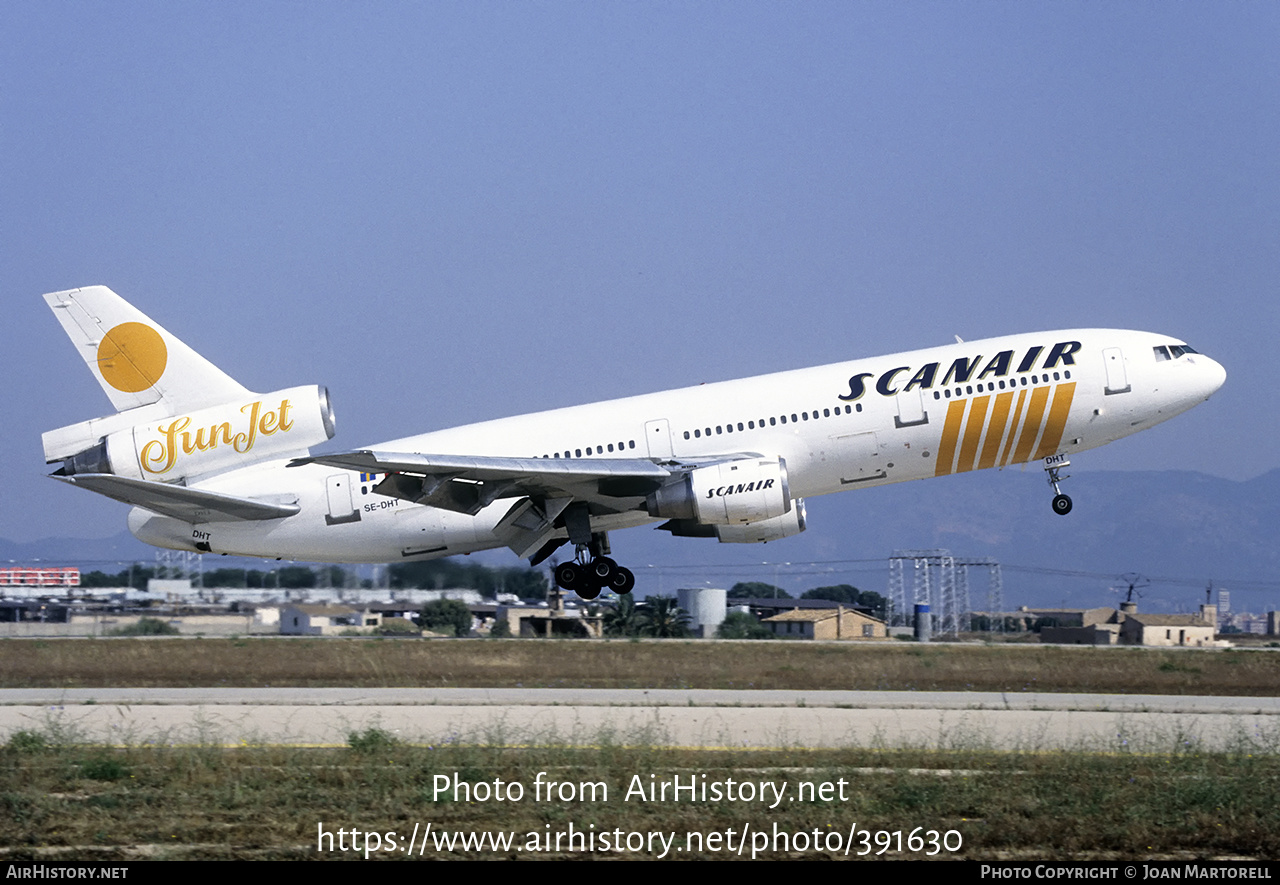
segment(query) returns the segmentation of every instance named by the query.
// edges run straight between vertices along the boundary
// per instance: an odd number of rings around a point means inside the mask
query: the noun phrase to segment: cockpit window
[[[1173,359],[1177,359],[1185,355],[1199,353],[1196,350],[1184,344],[1173,344],[1166,346],[1162,345],[1153,347],[1155,358],[1157,362]]]

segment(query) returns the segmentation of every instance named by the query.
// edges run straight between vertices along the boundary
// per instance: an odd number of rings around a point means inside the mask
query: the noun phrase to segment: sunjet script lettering
[[[866,392],[869,379],[875,378],[874,390],[884,396],[895,396],[915,389],[932,390],[937,382],[942,387],[974,381],[986,381],[989,377],[1004,378],[1012,371],[1017,374],[1024,374],[1036,368],[1038,359],[1045,350],[1044,346],[1034,346],[1027,349],[1018,360],[1015,367],[1014,359],[1016,354],[1014,350],[1001,351],[988,359],[981,355],[970,357],[960,357],[952,361],[938,382],[938,376],[944,364],[938,362],[930,362],[913,371],[911,366],[896,367],[878,375],[873,372],[859,373],[848,379],[849,393],[838,395],[839,400],[852,402],[861,398]],[[1083,347],[1079,341],[1069,341],[1053,344],[1039,367],[1041,371],[1075,364],[1074,355]]]
[[[282,399],[279,408],[264,410],[262,400],[257,400],[239,408],[242,418],[215,423],[206,427],[192,428],[191,416],[178,417],[166,425],[157,425],[156,429],[162,436],[146,443],[139,452],[141,467],[150,474],[162,474],[170,470],[177,461],[179,450],[187,455],[211,450],[221,446],[231,446],[237,453],[244,454],[252,450],[259,436],[271,436],[278,432],[288,432],[294,425],[289,415],[291,404],[290,399]]]

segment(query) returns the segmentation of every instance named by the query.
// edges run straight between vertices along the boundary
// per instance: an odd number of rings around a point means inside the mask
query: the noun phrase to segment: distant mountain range
[[[1063,484],[1076,505],[1068,516],[1058,516],[1050,507],[1052,491],[1040,469],[985,471],[809,499],[807,533],[758,548],[754,560],[822,561],[883,558],[902,548],[946,548],[959,557],[993,557],[1003,564],[1005,606],[1108,605],[1118,601],[1107,589],[1121,583],[1121,574],[1135,572],[1152,581],[1142,592],[1141,606],[1147,610],[1194,610],[1204,599],[1208,581],[1231,590],[1233,611],[1280,608],[1280,469],[1243,483],[1186,471],[1077,473]],[[986,583],[970,573],[975,608]],[[704,554],[712,562],[723,559],[720,549]],[[857,586],[878,590],[871,575]],[[698,555],[685,540],[680,556]],[[799,580],[788,587],[806,588]]]
[[[957,557],[992,557],[1002,562],[1005,606],[1115,605],[1122,573],[1138,573],[1151,583],[1139,588],[1141,608],[1150,611],[1192,610],[1204,600],[1207,583],[1230,590],[1233,611],[1280,609],[1280,469],[1242,483],[1185,471],[1076,473],[1063,486],[1076,505],[1069,516],[1054,515],[1050,507],[1051,490],[1039,469],[986,471],[809,499],[809,531],[768,545],[722,545],[707,539],[672,538],[664,532],[640,529],[612,534],[614,557],[636,571],[640,593],[671,592],[679,586],[729,585],[742,579],[776,583],[795,594],[823,584],[848,583],[885,593],[888,557],[902,548],[946,548]],[[56,538],[21,544],[0,539],[0,559],[22,564],[79,565],[86,570],[120,571],[128,561],[155,562],[155,550],[122,533],[99,541]],[[265,561],[210,557],[205,567],[269,568]],[[986,573],[970,571],[974,607],[984,607]],[[480,556],[487,564],[515,565],[511,554],[497,551]]]

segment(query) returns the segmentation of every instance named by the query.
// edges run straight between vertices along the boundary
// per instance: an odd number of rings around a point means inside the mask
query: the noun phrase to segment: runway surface
[[[1026,693],[531,689],[334,689],[262,688],[118,689],[0,689],[0,741],[19,729],[36,730],[77,741],[119,744],[344,745],[350,733],[378,727],[405,741],[430,745],[456,743],[516,746],[533,744],[588,745],[611,744],[719,748],[827,748],[858,747],[954,749],[1170,751],[1179,748],[1280,750],[1280,698]]]

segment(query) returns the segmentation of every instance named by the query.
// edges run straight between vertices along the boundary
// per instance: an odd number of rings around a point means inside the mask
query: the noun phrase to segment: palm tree
[[[616,606],[606,611],[603,617],[604,631],[606,635],[615,636],[628,636],[632,637],[640,635],[643,622],[632,595],[628,593],[619,596]]]
[[[676,638],[689,636],[690,632],[688,625],[689,615],[679,608],[675,598],[667,596],[652,596],[647,598],[642,608],[643,625],[642,630],[643,635],[661,638]]]

